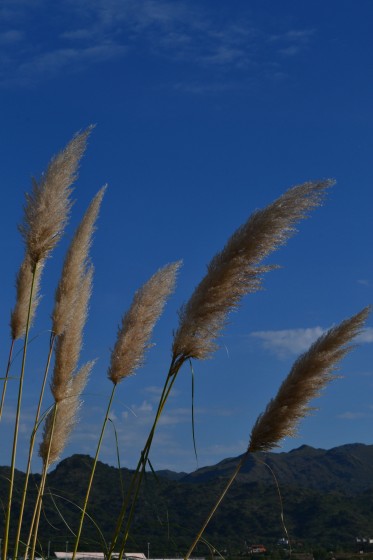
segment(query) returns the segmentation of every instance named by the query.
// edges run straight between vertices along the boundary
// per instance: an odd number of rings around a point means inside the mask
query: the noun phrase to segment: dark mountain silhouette
[[[272,478],[270,471],[263,466],[262,461],[266,462],[275,473],[279,483],[288,486],[307,488],[321,491],[340,490],[347,493],[354,493],[365,490],[373,485],[373,445],[356,444],[345,445],[328,450],[317,449],[304,445],[289,452],[278,453],[256,454],[248,460],[241,470],[237,480],[241,482],[270,482]],[[205,482],[218,477],[229,477],[237,465],[239,459],[239,458],[226,459],[214,466],[201,468],[181,479],[182,482]]]
[[[271,471],[275,474],[281,493],[286,525],[293,542],[302,542],[304,546],[324,546],[334,550],[337,546],[355,547],[355,538],[361,536],[373,538],[373,445],[349,444],[327,450],[303,446],[290,452],[258,454],[248,460],[204,534],[206,539],[216,547],[233,552],[244,551],[246,544],[261,542],[270,547],[286,534],[281,521],[281,504],[276,484]],[[128,549],[146,551],[149,542],[152,556],[172,556],[184,554],[239,460],[238,456],[224,460],[215,465],[201,468],[189,474],[164,470],[146,474],[139,497]],[[40,541],[45,550],[50,540],[52,550],[65,550],[67,545],[71,549],[74,539],[68,527],[76,527],[93,459],[86,455],[74,455],[59,463],[49,475],[40,532]],[[99,461],[88,511],[106,539],[110,541],[122,500],[122,488],[127,489],[133,471],[112,467]],[[103,540],[93,522],[87,519],[84,526],[80,550],[101,550]],[[36,474],[31,481],[31,490],[25,514],[25,534],[31,518],[33,502],[40,477]],[[15,487],[14,520],[18,510],[24,474],[17,470]],[[0,467],[0,499],[6,504],[8,467]],[[199,552],[206,556],[207,549],[200,543]],[[15,533],[15,522],[11,529],[11,540]],[[0,532],[4,522],[0,516]],[[262,462],[270,466],[271,472]]]

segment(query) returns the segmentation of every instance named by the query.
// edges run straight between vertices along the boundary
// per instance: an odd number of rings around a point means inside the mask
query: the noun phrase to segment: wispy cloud
[[[173,468],[177,470],[191,470],[196,468],[195,461],[193,457],[193,445],[191,435],[187,447],[180,435],[180,429],[184,430],[183,425],[192,425],[191,407],[173,406],[170,401],[162,416],[156,432],[152,450],[152,464],[157,468]],[[156,407],[146,399],[130,406],[131,412],[124,410],[117,404],[111,415],[117,434],[122,465],[133,467],[137,462],[141,450],[146,440],[153,421]],[[65,457],[75,452],[93,455],[96,448],[98,434],[101,428],[97,418],[104,417],[104,411],[86,409],[84,416],[72,434],[71,440],[66,450]],[[205,464],[214,462],[217,457],[221,458],[225,453],[232,454],[241,453],[245,446],[243,442],[232,443],[227,447],[219,445],[211,445],[198,449],[199,460]],[[195,420],[197,424],[203,418],[231,417],[237,412],[233,409],[214,407],[195,407]],[[112,463],[116,463],[116,444],[114,438],[113,426],[108,424],[106,432],[105,441],[101,454],[101,460]]]
[[[67,69],[69,73],[78,71],[88,64],[96,63],[120,56],[124,55],[126,51],[126,47],[109,42],[98,45],[81,48],[61,48],[37,54],[36,54],[18,65],[16,73],[11,77],[4,77],[0,78],[0,83],[17,83],[27,85],[31,85],[37,83],[44,76],[52,77]],[[14,61],[9,57],[7,61],[7,66],[10,67]]]
[[[309,347],[318,337],[322,335],[325,330],[318,326],[317,327],[280,330],[257,331],[250,334],[252,336],[261,340],[264,347],[275,352],[281,356],[288,354],[298,354],[306,351]]]
[[[188,422],[191,422],[191,408],[176,408],[168,412],[163,413],[160,419],[160,426],[166,426],[175,425]],[[198,414],[198,411],[195,412]]]
[[[279,53],[285,56],[293,56],[298,55],[301,49],[300,46],[294,45],[290,45],[292,46],[284,47],[286,48],[279,49]]]
[[[228,445],[222,444],[215,444],[211,445],[204,449],[204,454],[208,455],[212,457],[218,456],[229,457],[236,456],[246,451],[248,442],[243,440],[239,440],[241,441],[234,442]]]
[[[307,350],[315,340],[327,330],[319,326],[316,327],[278,330],[256,331],[250,335],[262,341],[263,347],[272,351],[282,358],[288,355],[297,355]],[[373,328],[365,328],[361,334],[356,337],[356,343],[373,343]]]
[[[0,79],[3,85],[11,83],[31,84],[66,71],[70,72],[79,71],[86,66],[116,57],[125,57],[130,53],[140,51],[151,57],[163,57],[173,62],[190,64],[192,70],[208,68],[213,72],[224,72],[209,90],[202,86],[212,79],[202,79],[203,72],[189,89],[190,93],[222,92],[217,84],[236,83],[232,74],[260,65],[273,63],[272,56],[278,53],[283,56],[295,56],[310,41],[313,31],[295,30],[276,36],[258,28],[248,14],[242,13],[235,15],[233,11],[224,19],[216,11],[209,11],[197,3],[174,0],[63,0],[47,8],[46,0],[38,0],[32,3],[20,0],[13,2],[5,0],[2,7],[3,21],[7,20],[7,29],[0,31],[0,44],[4,45],[0,65]],[[268,53],[269,44],[274,45],[273,49]],[[188,91],[186,86],[178,89]],[[31,32],[35,27],[38,32]]]
[[[145,400],[140,404],[134,404],[130,406],[125,410],[121,411],[120,413],[114,412],[115,416],[120,418],[122,420],[129,421],[133,421],[140,425],[150,426],[150,422],[154,415],[154,407],[151,403]]]
[[[198,95],[213,94],[225,93],[240,88],[241,90],[246,89],[250,86],[249,85],[245,86],[242,82],[239,84],[233,81],[228,82],[230,83],[216,82],[208,83],[187,81],[185,82],[178,82],[173,85],[174,90]]]
[[[145,393],[148,394],[152,401],[158,403],[162,393],[162,387],[160,386],[146,386],[144,390]],[[177,389],[173,388],[173,389],[169,395],[168,399],[173,399],[179,396],[181,392]]]
[[[299,43],[308,44],[310,40],[315,33],[315,29],[292,29],[280,34],[274,34],[269,37],[269,40],[273,42],[295,41]]]
[[[357,420],[361,419],[372,418],[373,417],[373,413],[371,412],[357,412],[347,411],[338,415],[337,414],[337,418],[347,420]]]
[[[369,327],[365,329],[364,330],[356,339],[356,342],[359,343],[372,343],[373,341],[373,328],[371,327]]]
[[[4,407],[2,418],[3,421],[9,424],[13,424],[15,420],[16,416],[16,406],[12,407],[6,404]],[[29,427],[30,429],[35,418],[35,413],[33,408],[29,406],[23,408],[22,417],[23,421],[29,423]]]
[[[192,419],[192,413],[190,407],[179,408],[175,407],[164,413],[163,414],[160,420],[160,425],[164,426],[167,425],[174,425],[189,422],[187,423],[191,423]],[[229,417],[235,414],[235,410],[227,408],[201,407],[195,407],[194,412],[195,421],[202,417],[207,416],[210,418],[215,417]]]
[[[366,371],[361,371],[356,374],[363,377],[373,377],[373,372],[372,370],[368,371],[370,370],[364,370]]]
[[[106,427],[105,437],[100,456],[100,460],[113,464],[117,463],[116,443],[114,428],[117,435],[122,466],[135,467],[153,422],[157,404],[152,402],[151,395],[159,393],[158,386],[149,386],[146,392],[151,397],[127,406],[117,401],[110,415],[111,422]],[[155,435],[151,459],[155,468],[170,468],[176,470],[192,470],[196,468],[191,434],[187,442],[179,434],[187,424],[187,432],[191,433],[192,412],[189,406],[174,406],[171,399],[165,410]],[[96,450],[98,439],[105,413],[105,406],[93,405],[84,406],[81,411],[81,417],[74,429],[62,457],[67,457],[75,453],[81,453],[93,456]],[[19,468],[25,469],[29,439],[34,419],[34,407],[26,406],[23,412],[20,430]],[[201,464],[211,463],[227,454],[241,453],[244,445],[231,443],[228,447],[217,445],[206,446],[198,449],[198,456]],[[235,409],[205,406],[195,408],[195,418],[196,424],[204,418],[230,417],[237,413]],[[6,430],[6,436],[0,447],[0,464],[8,464],[12,442],[11,430]],[[6,406],[2,421],[8,427],[13,425],[15,416],[14,407]],[[40,470],[41,463],[35,455],[33,470]]]
[[[293,57],[298,55],[306,48],[307,48],[315,34],[315,29],[292,29],[280,34],[271,35],[269,38],[269,42],[275,45],[280,55],[284,57]]]
[[[13,45],[23,40],[23,33],[16,29],[12,29],[14,30],[8,30],[0,33],[0,44],[4,46],[7,45]]]

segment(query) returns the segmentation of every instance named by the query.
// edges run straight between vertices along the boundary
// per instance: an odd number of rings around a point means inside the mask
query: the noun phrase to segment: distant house
[[[100,552],[76,552],[76,560],[104,560],[104,553]],[[124,553],[123,557],[127,560],[146,560],[146,557],[144,553],[139,553]],[[59,551],[54,553],[58,560],[71,560],[74,552],[68,552],[62,551],[64,552]],[[118,558],[120,553],[113,553],[112,556],[114,558]]]
[[[252,554],[262,554],[266,552],[267,550],[265,546],[261,544],[257,545],[251,545],[249,548],[249,553]]]

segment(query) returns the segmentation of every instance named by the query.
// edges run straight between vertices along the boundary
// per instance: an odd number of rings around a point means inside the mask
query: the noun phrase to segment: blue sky
[[[66,246],[89,201],[104,183],[108,184],[92,252],[95,269],[95,284],[82,359],[99,358],[84,396],[81,419],[63,456],[77,452],[93,454],[110,387],[106,373],[120,318],[130,304],[134,291],[165,263],[184,259],[176,290],[156,328],[145,366],[120,386],[112,415],[119,436],[121,464],[134,467],[146,436],[169,363],[173,329],[177,328],[177,311],[204,274],[207,263],[251,212],[271,202],[290,186],[308,180],[331,177],[337,182],[321,207],[299,226],[299,232],[268,261],[282,266],[266,276],[263,291],[245,298],[239,311],[232,314],[213,359],[195,364],[195,425],[199,467],[245,451],[253,422],[273,395],[296,357],[324,330],[373,302],[372,215],[372,143],[373,137],[372,4],[369,0],[315,2],[220,0],[61,0],[58,4],[41,0],[3,0],[0,9],[0,177],[4,201],[0,207],[2,267],[0,357],[5,367],[9,337],[8,317],[14,302],[14,279],[24,251],[16,226],[22,219],[23,194],[30,189],[32,175],[39,177],[52,155],[64,146],[76,131],[96,122],[76,185],[73,215],[64,239],[48,262],[42,286],[43,296],[34,329],[35,341],[30,347],[18,457],[20,469],[24,465],[26,444],[47,348],[54,291]],[[284,441],[282,451],[304,444],[325,448],[351,442],[372,443],[373,396],[373,318],[355,350],[342,364],[341,375],[314,404],[319,410],[301,423],[298,438]],[[150,456],[155,467],[189,471],[197,467],[193,449],[191,414],[191,373],[184,366],[168,404]],[[16,391],[15,381],[9,388],[6,413],[1,428],[0,464],[9,463],[11,430]],[[116,455],[113,431],[109,425],[101,459],[115,465]],[[32,468],[40,469],[37,457]]]

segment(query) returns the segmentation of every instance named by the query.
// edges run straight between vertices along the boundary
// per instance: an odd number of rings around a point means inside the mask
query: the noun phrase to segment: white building
[[[77,552],[75,556],[76,560],[104,560],[104,553],[100,552]],[[146,560],[146,557],[144,553],[124,553],[123,558],[126,560]],[[58,560],[71,560],[74,552],[59,551],[54,553]],[[115,559],[119,557],[119,553],[113,553],[111,557]]]

